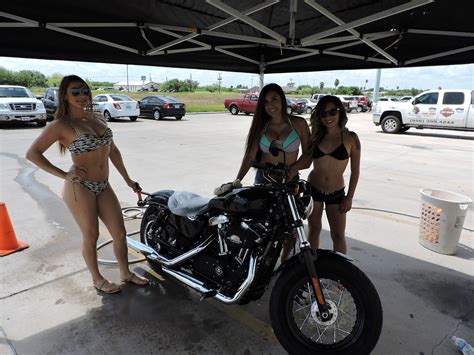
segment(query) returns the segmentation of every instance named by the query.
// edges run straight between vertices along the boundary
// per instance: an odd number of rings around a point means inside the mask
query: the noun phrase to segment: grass
[[[191,92],[170,93],[152,92],[137,92],[115,91],[104,91],[94,90],[91,95],[94,96],[101,94],[119,93],[124,94],[138,101],[139,100],[146,96],[153,95],[169,95],[186,104],[186,112],[222,112],[226,111],[224,104],[224,99],[231,98],[243,98],[243,94],[235,92],[220,92],[222,93],[214,92],[215,93],[201,91]],[[37,96],[44,96],[45,90],[44,88],[32,88],[33,94]],[[291,97],[306,97],[303,95],[291,95]]]

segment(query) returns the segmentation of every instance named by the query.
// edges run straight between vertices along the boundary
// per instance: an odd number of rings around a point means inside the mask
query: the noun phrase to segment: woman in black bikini
[[[115,293],[120,291],[120,287],[104,278],[100,272],[98,266],[96,246],[99,234],[98,217],[104,222],[113,238],[113,249],[119,265],[121,281],[143,286],[149,283],[147,279],[130,272],[128,265],[128,254],[126,242],[126,232],[119,202],[108,181],[109,169],[109,158],[130,188],[137,192],[138,184],[129,177],[120,153],[113,141],[113,135],[102,116],[93,113],[91,92],[86,82],[76,75],[63,77],[58,94],[58,106],[54,121],[47,126],[29,148],[26,157],[40,168],[65,180],[63,192],[63,198],[80,228],[83,235],[82,255],[91,274],[94,287],[100,291],[107,293]],[[55,166],[44,156],[44,152],[55,142],[58,142],[62,154],[69,150],[73,164],[67,173]]]
[[[360,142],[356,133],[349,131],[345,126],[347,122],[347,116],[343,105],[337,97],[328,95],[320,99],[311,117],[312,156],[307,155],[301,158],[292,166],[291,170],[308,168],[313,161],[313,169],[309,174],[308,179],[312,186],[312,194],[314,202],[314,209],[309,218],[309,230],[308,239],[311,245],[316,250],[319,246],[319,240],[322,227],[322,218],[323,208],[326,207],[326,214],[329,224],[334,250],[345,254],[347,250],[345,236],[346,214],[352,207],[352,201],[359,178],[361,150]],[[348,164],[350,159],[351,173],[346,196],[343,174]]]

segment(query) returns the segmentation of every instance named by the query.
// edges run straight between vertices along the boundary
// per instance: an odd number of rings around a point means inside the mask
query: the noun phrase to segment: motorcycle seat
[[[191,218],[197,216],[206,212],[207,211],[210,198],[201,197],[201,196],[190,192],[184,191],[175,191],[169,198],[168,203],[168,207],[171,212],[176,215]]]

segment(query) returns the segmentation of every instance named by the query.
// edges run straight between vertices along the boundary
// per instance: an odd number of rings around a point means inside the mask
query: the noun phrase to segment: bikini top
[[[289,153],[297,152],[301,143],[301,141],[298,133],[291,122],[291,120],[289,120],[292,130],[288,136],[287,136],[283,142],[278,140],[281,144],[284,152]],[[260,149],[265,153],[269,153],[269,149],[271,142],[266,133],[264,133],[261,137],[259,144]],[[265,126],[265,131],[268,125],[268,122],[266,128]]]
[[[71,120],[69,120],[72,129],[77,137],[69,146],[68,149],[71,154],[79,154],[94,151],[100,148],[100,147],[108,145],[109,147],[112,143],[113,135],[111,128],[107,128],[102,136],[98,137],[92,134],[83,134],[79,135],[73,126]]]
[[[321,150],[317,144],[315,147],[313,153],[313,157],[314,159],[318,159],[322,157],[327,155],[332,157],[338,160],[345,160],[349,158],[349,155],[345,146],[344,147],[343,138],[343,133],[341,130],[341,144],[330,153],[326,153]]]

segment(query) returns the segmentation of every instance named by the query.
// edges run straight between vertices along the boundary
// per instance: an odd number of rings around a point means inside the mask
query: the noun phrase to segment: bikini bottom
[[[345,197],[345,191],[343,187],[342,189],[332,192],[328,193],[320,191],[312,187],[311,194],[315,202],[316,201],[323,202],[327,205],[336,204],[340,204],[343,200]]]
[[[106,190],[109,185],[109,184],[108,180],[102,181],[90,181],[77,179],[73,179],[72,182],[81,186],[87,189],[93,193],[97,196],[101,194],[102,192]],[[74,185],[73,184],[74,195],[77,202],[75,191],[74,189]]]

